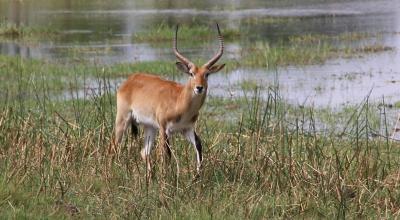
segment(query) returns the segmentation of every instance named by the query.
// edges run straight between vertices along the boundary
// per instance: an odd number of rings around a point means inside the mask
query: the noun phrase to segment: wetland
[[[68,0],[62,1],[0,0],[0,216],[7,218],[196,218],[202,219],[253,218],[397,218],[400,212],[399,135],[396,131],[400,102],[400,3],[395,0],[368,1],[320,0],[276,1],[140,1]],[[178,136],[172,143],[174,156],[167,175],[163,176],[157,170],[153,183],[146,182],[145,165],[139,158],[142,134],[138,140],[129,136],[117,152],[112,151],[113,126],[115,115],[115,92],[121,82],[134,72],[151,72],[172,80],[185,82],[187,77],[176,69],[172,43],[175,26],[179,24],[179,50],[198,64],[208,60],[218,48],[215,21],[220,24],[225,40],[225,52],[219,63],[226,63],[225,69],[209,78],[209,93],[197,126],[205,148],[204,168],[200,179],[193,180],[195,157],[188,143]]]

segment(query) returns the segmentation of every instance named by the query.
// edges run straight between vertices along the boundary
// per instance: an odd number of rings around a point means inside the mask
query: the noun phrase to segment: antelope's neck
[[[204,102],[206,95],[207,90],[206,92],[205,90],[202,94],[195,94],[193,89],[190,84],[191,83],[188,83],[183,87],[180,99],[182,102],[180,107],[182,114],[187,116],[188,117],[194,117],[192,116],[198,115],[198,113]]]

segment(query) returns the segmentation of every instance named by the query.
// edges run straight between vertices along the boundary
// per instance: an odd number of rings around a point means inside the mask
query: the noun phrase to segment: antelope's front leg
[[[195,129],[189,129],[185,131],[183,133],[187,140],[191,142],[195,148],[196,149],[197,167],[197,172],[199,175],[201,168],[201,164],[203,159],[202,154],[202,146],[201,141],[199,137],[194,130]]]
[[[160,146],[159,153],[161,157],[165,158],[169,161],[171,157],[170,140],[170,134],[165,130],[166,129],[160,128],[159,132],[160,138]]]

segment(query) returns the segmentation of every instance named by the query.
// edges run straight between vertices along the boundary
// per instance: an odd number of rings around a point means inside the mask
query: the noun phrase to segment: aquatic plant
[[[55,30],[50,27],[33,27],[27,26],[23,24],[17,25],[13,23],[3,21],[1,22],[0,23],[0,39],[3,40],[16,40],[26,42],[35,42],[39,41],[44,38],[50,39],[54,39],[59,35],[58,31]]]
[[[169,43],[172,41],[173,35],[176,26],[170,26],[165,23],[160,24],[152,27],[141,32],[138,32],[133,35],[133,40],[136,42],[146,42],[159,43],[165,41]],[[181,41],[190,40],[191,43],[195,42],[194,40],[199,41],[197,40],[211,39],[214,37],[211,26],[201,25],[181,25],[180,30],[181,28],[180,35]],[[237,39],[242,34],[240,30],[236,29],[224,28],[223,33],[224,39],[227,41]]]

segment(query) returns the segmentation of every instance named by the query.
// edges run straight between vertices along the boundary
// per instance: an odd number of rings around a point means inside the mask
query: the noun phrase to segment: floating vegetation
[[[328,41],[323,41],[324,37],[320,38],[314,37],[308,37],[307,40],[303,38],[300,39],[296,38],[292,38],[289,43],[283,42],[271,45],[267,42],[257,42],[252,44],[247,48],[242,48],[240,56],[244,58],[240,61],[241,65],[252,67],[259,67],[276,68],[277,66],[298,65],[320,64],[330,59],[338,58],[342,57],[346,58],[362,56],[363,54],[372,53],[376,53],[395,50],[393,49],[395,48],[376,43],[359,45],[351,45],[351,42],[347,45],[340,47]]]
[[[289,38],[289,42],[294,43],[312,44],[321,42],[322,41],[335,41],[344,43],[347,42],[353,42],[372,39],[372,38],[377,39],[381,39],[382,37],[382,33],[373,33],[375,34],[370,33],[350,32],[346,33],[343,33],[338,35],[334,35],[312,34],[306,34],[290,36]]]
[[[48,28],[44,27],[33,27],[22,25],[24,24],[18,25],[2,21],[4,22],[0,22],[0,38],[1,40],[5,40],[29,42],[36,42],[44,38],[49,38],[53,39],[57,37],[59,35],[58,31],[54,30],[49,27]]]
[[[246,24],[247,25],[258,25],[263,24],[261,25],[274,24],[285,24],[295,22],[300,20],[302,18],[292,17],[250,17],[242,19],[242,23]]]
[[[162,24],[150,28],[142,32],[135,33],[132,39],[136,42],[151,42],[156,43],[164,41],[172,42],[175,32],[176,27],[172,27],[162,23]],[[215,37],[215,33],[214,26],[198,25],[189,26],[187,25],[181,25],[179,28],[179,40],[182,41],[191,40],[189,41],[193,42],[197,40],[214,39]],[[225,41],[227,41],[239,38],[242,33],[237,29],[233,29],[225,28],[222,30]]]
[[[244,80],[242,81],[241,81],[239,85],[242,90],[253,91],[259,87],[259,86],[256,81],[248,80]]]

